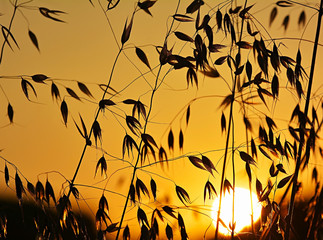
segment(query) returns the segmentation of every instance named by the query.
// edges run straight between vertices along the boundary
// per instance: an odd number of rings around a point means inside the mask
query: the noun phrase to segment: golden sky
[[[84,145],[84,141],[74,125],[72,118],[80,125],[79,115],[80,113],[89,131],[97,109],[97,104],[103,93],[96,85],[107,83],[118,48],[126,18],[129,20],[136,1],[121,1],[117,8],[107,13],[109,23],[96,0],[93,8],[88,1],[41,1],[34,0],[18,11],[12,26],[12,33],[19,45],[20,49],[13,45],[13,52],[6,45],[3,61],[0,66],[0,76],[9,76],[0,78],[0,84],[7,96],[0,92],[0,127],[0,142],[1,156],[16,165],[28,180],[35,184],[38,179],[45,183],[47,177],[55,187],[57,197],[64,179],[58,173],[42,174],[51,171],[57,171],[68,179],[72,178]],[[169,169],[164,171],[157,165],[138,171],[137,176],[148,184],[151,177],[156,180],[158,188],[158,200],[164,204],[168,197],[171,203],[180,204],[175,195],[175,183],[188,191],[194,205],[203,206],[203,188],[206,181],[210,178],[219,192],[220,175],[211,176],[207,172],[194,168],[186,156],[203,153],[211,159],[219,172],[221,171],[225,142],[225,134],[221,134],[220,121],[222,110],[219,106],[224,96],[229,94],[230,90],[225,82],[232,83],[227,67],[218,67],[222,78],[209,78],[199,74],[199,88],[193,87],[186,89],[186,70],[180,70],[167,72],[170,66],[165,66],[160,75],[166,79],[156,93],[147,132],[154,137],[157,144],[167,149],[167,135],[171,127],[175,136],[175,150],[173,154],[168,153],[169,157],[176,159],[169,164]],[[151,93],[150,85],[154,84],[159,58],[154,46],[161,46],[177,5],[177,1],[167,0],[159,0],[151,9],[152,16],[142,11],[136,13],[130,38],[116,66],[111,85],[115,90],[123,92],[112,99],[118,106],[111,108],[117,115],[106,110],[98,119],[102,129],[102,148],[111,156],[105,155],[108,162],[107,174],[109,179],[107,189],[125,194],[129,183],[132,170],[128,164],[115,159],[122,157],[122,142],[125,132],[124,115],[131,115],[131,108],[121,102],[127,99],[141,100],[148,107]],[[270,33],[272,38],[279,38],[285,36],[299,38],[304,29],[299,29],[296,23],[301,8],[279,10],[279,14],[272,26],[268,29],[268,22],[270,11],[274,5],[264,1],[247,1],[250,5],[257,2],[252,11],[254,15]],[[269,101],[269,109],[260,108],[262,112],[275,119],[282,130],[282,136],[289,136],[287,129],[290,114],[298,100],[288,90],[281,88],[279,102]],[[95,167],[98,160],[102,155],[102,151],[93,147],[86,152],[76,183],[103,188],[107,181],[98,174],[94,179]],[[35,83],[27,77],[36,74],[45,74],[56,83],[68,105],[69,117],[66,128],[60,113],[60,101],[53,101],[50,92],[50,80],[47,84]],[[236,105],[234,113],[235,125],[235,145],[245,150],[245,138],[242,121],[241,109]],[[125,199],[112,193],[106,193],[111,208],[111,216],[118,222]],[[102,191],[85,187],[79,187],[80,192],[95,212]],[[268,168],[272,163],[267,159],[260,157],[257,168],[253,168],[254,180],[256,176],[265,184],[269,176]],[[179,40],[173,34],[169,37],[168,46],[175,53],[191,54],[192,46]],[[248,181],[242,162],[236,152],[236,166],[237,186],[248,187]],[[37,98],[31,94],[31,102],[26,99],[20,85],[21,78],[16,76],[25,76],[33,85],[37,93]],[[9,1],[0,1],[0,23],[7,26],[13,11]],[[39,13],[38,7],[67,12],[58,16],[66,23],[56,22],[46,18]],[[298,40],[287,40],[279,48],[283,53],[295,58]],[[311,43],[303,42],[301,46],[304,68],[309,71],[312,47]],[[252,136],[257,137],[259,123],[265,124],[264,114],[256,114],[250,110],[250,119],[255,126]],[[146,53],[153,70],[153,74],[135,55],[135,46],[140,48]],[[175,31],[181,31],[193,37],[195,28],[193,23],[175,24]],[[307,27],[304,35],[305,39],[314,39],[316,20],[315,15]],[[319,97],[322,91],[319,78],[321,62],[319,58],[313,86]],[[92,92],[94,99],[85,96],[77,87],[76,80],[85,83]],[[14,110],[14,123],[8,126],[7,109],[8,99]],[[285,14],[291,14],[291,23],[285,34],[281,22]],[[73,100],[63,88],[70,87],[81,97],[82,101]],[[40,52],[35,48],[28,35],[29,29],[37,36]],[[178,135],[181,128],[184,133],[184,150],[180,152],[178,146]],[[190,124],[186,127],[185,116],[187,107],[192,99]],[[226,45],[230,42],[220,34],[215,34],[214,42]],[[311,192],[311,169],[305,172],[305,182]],[[179,12],[184,14],[190,1],[181,1]],[[283,160],[285,168],[289,175],[293,171],[294,165]],[[5,188],[5,183],[0,181],[1,194],[12,192]],[[213,56],[213,59],[228,54],[228,48]],[[206,14],[213,1],[206,1],[206,5],[202,13]],[[284,73],[280,87],[288,86]],[[227,179],[231,179],[231,163],[229,163]],[[320,168],[320,163],[313,160],[312,164]],[[15,171],[11,166],[9,170],[12,176]],[[307,10],[309,20],[313,12]],[[112,28],[118,42],[113,39]],[[228,119],[228,108],[224,112]],[[322,56],[320,47],[317,55]],[[145,78],[139,76],[145,72]],[[148,203],[148,198],[144,198],[144,202]],[[131,224],[137,227],[137,221]],[[283,40],[276,40],[277,45]],[[252,52],[248,58],[253,59]],[[247,49],[243,54],[247,55]]]

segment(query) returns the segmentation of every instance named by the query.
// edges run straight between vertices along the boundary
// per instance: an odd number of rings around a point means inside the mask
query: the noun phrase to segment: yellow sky
[[[33,102],[29,102],[23,94],[20,85],[20,79],[0,79],[0,83],[14,109],[14,124],[8,126],[6,97],[1,93],[0,120],[0,142],[1,156],[14,163],[29,181],[36,183],[37,179],[45,182],[47,175],[37,175],[49,171],[58,171],[68,179],[72,178],[84,145],[84,142],[74,125],[72,118],[80,125],[78,114],[82,116],[89,130],[98,106],[92,102],[98,102],[103,94],[96,84],[107,83],[112,66],[118,50],[109,25],[97,2],[92,8],[89,1],[59,1],[49,0],[45,2],[35,0],[28,4],[29,8],[22,9],[23,16],[19,11],[13,23],[12,31],[20,47],[19,51],[15,46],[13,51],[6,47],[3,61],[0,66],[0,76],[9,76],[46,74],[59,86],[69,108],[69,120],[66,128],[59,111],[60,102],[51,101],[50,84],[38,84],[32,82],[37,92],[38,97],[31,96]],[[193,88],[186,90],[186,70],[170,71],[166,77],[163,86],[157,91],[148,129],[148,133],[155,137],[157,144],[167,148],[167,136],[170,125],[175,135],[175,151],[171,157],[204,153],[213,161],[219,172],[222,168],[223,149],[225,145],[225,134],[221,134],[220,125],[220,118],[222,111],[219,107],[222,99],[217,96],[225,96],[229,94],[229,89],[222,79],[205,78],[199,74],[199,89]],[[159,0],[151,9],[152,17],[142,11],[136,14],[130,39],[127,43],[125,53],[133,62],[134,67],[123,54],[117,64],[111,85],[118,92],[140,75],[139,68],[142,73],[147,72],[147,68],[135,55],[134,46],[139,47],[146,52],[151,66],[156,67],[160,62],[154,46],[162,45],[165,34],[176,6],[176,1]],[[163,203],[169,193],[172,202],[179,203],[174,194],[175,184],[158,176],[160,175],[173,180],[179,185],[187,189],[195,205],[203,205],[203,188],[206,181],[210,178],[219,192],[220,175],[210,176],[207,172],[195,169],[185,156],[171,163],[168,171],[163,171],[158,167],[147,168],[151,173],[138,170],[138,176],[147,183],[152,176],[158,184],[158,199]],[[102,148],[113,156],[121,157],[121,146],[125,131],[118,121],[125,127],[125,120],[106,111],[98,117],[103,131]],[[156,70],[145,75],[146,79],[140,78],[113,99],[125,112],[117,108],[112,108],[123,117],[131,114],[131,109],[120,102],[128,98],[139,99],[148,106],[151,92],[147,82],[153,86]],[[105,182],[97,183],[104,178],[98,176],[94,178],[95,167],[98,160],[102,155],[102,151],[91,148],[86,153],[76,183],[100,187],[104,187]],[[286,129],[290,112],[298,100],[286,90],[281,90],[280,100],[273,110],[261,109],[271,117],[277,118],[277,122],[282,128]],[[125,21],[134,8],[134,1],[121,1],[119,6],[107,14],[119,44]],[[128,168],[113,175],[109,181],[107,189],[125,194],[132,170]],[[245,139],[240,108],[236,107],[234,115],[237,120],[236,125],[235,146],[245,145]],[[38,12],[37,5],[68,13],[59,15],[66,23],[55,22],[45,18]],[[125,198],[106,193],[112,207],[111,214],[117,222]],[[80,192],[94,210],[102,192],[79,187]],[[269,10],[273,7],[262,2],[255,6],[256,17],[268,27]],[[263,157],[257,168],[253,168],[253,173],[265,183],[269,175],[267,169],[271,162]],[[0,18],[1,24],[8,25],[13,10],[8,1],[0,1],[0,9],[3,14]],[[244,166],[237,163],[237,186],[246,187],[248,182]],[[283,30],[279,23],[284,15],[283,10],[277,20],[270,29],[271,37],[276,38],[283,36]],[[129,166],[106,155],[108,161],[108,176],[118,169]],[[88,98],[78,90],[75,82],[70,80],[85,82],[94,95],[95,99]],[[285,46],[281,46],[282,53],[296,55],[297,41],[286,41]],[[65,180],[57,174],[49,173],[48,178],[58,191]],[[303,42],[304,66],[308,71],[311,44]],[[185,123],[185,107],[193,98],[202,98],[191,104],[191,118],[188,128]],[[182,31],[193,37],[194,23],[183,23],[175,31]],[[71,87],[84,99],[80,102],[68,97],[63,87]],[[184,45],[172,35],[167,46],[174,47],[174,52],[178,53]],[[292,37],[299,37],[301,33],[296,24],[292,24],[286,34]],[[28,36],[28,28],[35,34],[39,43],[40,53],[32,44]],[[178,149],[178,135],[181,128],[185,133],[183,154]],[[305,33],[305,37],[310,39],[314,37],[315,16]],[[227,40],[215,34],[215,43],[227,44]],[[179,12],[183,14],[190,1],[183,1]],[[183,51],[184,55],[191,54],[192,45],[187,44]],[[296,14],[291,20],[295,22],[300,11],[296,9],[285,13]],[[293,171],[294,165],[286,163],[285,168],[289,174]],[[223,77],[230,83],[230,76],[223,67]],[[258,125],[259,119],[250,111],[251,118]],[[2,181],[0,192],[9,192]],[[227,49],[213,58],[227,54]],[[162,77],[170,67],[166,66],[162,72]],[[230,167],[229,163],[228,168],[228,179],[231,179]],[[315,80],[315,90],[321,85]],[[307,183],[311,183],[309,175],[305,178]],[[236,153],[236,162],[241,161]],[[14,169],[10,168],[10,173],[14,175]],[[258,127],[252,132],[257,135]],[[284,129],[282,135],[289,133]],[[224,111],[228,119],[228,110]]]

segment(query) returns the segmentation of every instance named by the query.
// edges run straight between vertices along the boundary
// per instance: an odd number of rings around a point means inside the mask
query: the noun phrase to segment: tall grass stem
[[[285,239],[289,240],[290,238],[290,230],[293,217],[294,206],[295,198],[298,186],[298,176],[300,168],[302,155],[302,151],[305,139],[305,134],[304,130],[300,131],[300,139],[297,158],[293,180],[292,192],[291,194],[288,212],[287,224],[286,229],[286,235]],[[322,11],[323,4],[323,0],[321,0],[319,10],[317,25],[315,38],[312,56],[311,66],[307,92],[306,99],[304,114],[305,118],[307,118],[310,100],[311,96],[311,92],[313,81],[314,72],[317,52],[319,38],[321,27],[321,21],[323,12]],[[299,124],[304,126],[300,126],[300,130],[301,129],[305,129],[306,125],[306,119]]]

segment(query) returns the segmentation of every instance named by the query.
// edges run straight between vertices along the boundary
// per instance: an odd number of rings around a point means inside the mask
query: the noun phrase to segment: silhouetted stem
[[[278,204],[280,207],[283,202],[284,202],[285,198],[286,198],[291,186],[292,186],[293,181],[290,181],[285,189],[284,193],[280,199],[279,203]],[[260,239],[265,240],[268,238],[270,232],[273,225],[272,224],[264,230],[262,234],[260,238]],[[316,130],[315,134],[318,134],[323,124],[323,122],[322,120]],[[276,222],[276,220],[278,216],[278,212],[274,212],[274,214],[272,218],[272,222]],[[303,163],[305,161],[305,157],[304,155],[301,162]]]
[[[254,216],[253,209],[252,192],[252,185],[250,179],[249,182],[249,189],[250,197],[251,213],[251,227],[254,238],[255,237],[254,224]],[[246,147],[248,155],[249,153],[249,138],[248,129],[246,125],[245,127],[246,143]],[[243,113],[245,117],[246,112],[244,103],[243,106]],[[241,93],[241,102],[243,103],[243,96]]]
[[[118,240],[122,226],[126,211],[130,197],[130,187],[133,183],[140,159],[141,153],[140,155],[140,151],[143,141],[141,138],[139,146],[138,150],[139,149],[135,165],[133,171],[131,180],[126,200],[121,217],[116,237],[116,240]],[[160,65],[158,72],[156,76],[155,85],[153,89],[151,94],[149,108],[145,122],[143,133],[146,133],[147,123],[148,125],[150,115],[152,110],[153,103],[155,92],[157,91],[158,87],[158,82],[161,70],[163,65]],[[174,24],[174,20],[173,20],[167,33],[164,42],[165,45],[166,43],[169,35]],[[175,13],[177,13],[180,4],[180,0],[179,0],[176,8]]]
[[[236,87],[236,86],[238,75],[235,75],[233,83],[232,96],[230,106],[229,120],[227,121],[229,122],[228,126],[226,142],[225,149],[223,164],[222,172],[221,176],[220,189],[219,205],[218,209],[216,225],[215,238],[216,239],[218,239],[218,233],[220,217],[222,201],[223,193],[223,186],[225,174],[226,165],[228,152],[230,136],[231,128],[231,123],[233,120],[233,104],[235,99]],[[241,42],[244,23],[244,19],[243,17],[241,24],[241,28],[240,33],[239,40]],[[247,2],[247,0],[245,0],[244,8],[246,8]],[[238,48],[238,53],[240,53],[241,49],[239,45]]]
[[[253,235],[253,239],[255,238],[255,234],[254,223],[254,218],[253,205],[252,192],[252,188],[251,181],[249,181],[249,187],[250,197],[251,213],[251,226]]]
[[[70,188],[68,193],[67,195],[68,199],[71,193],[72,189],[72,188],[78,173],[82,162],[87,148],[89,146],[86,141],[81,156],[76,169],[73,177],[70,183]],[[116,64],[123,49],[123,47],[122,46],[118,53],[114,62],[109,79],[108,83],[101,99],[103,100],[105,98],[105,94],[106,95],[112,80],[112,78]],[[100,108],[98,109],[93,122],[93,123],[98,120],[97,119],[101,110]],[[88,138],[90,139],[93,131],[93,124],[92,124]]]
[[[232,228],[231,235],[231,239],[233,240],[234,238],[234,233],[235,227],[234,229],[235,215],[235,188],[236,184],[235,171],[234,154],[234,152],[232,152],[232,175],[233,173],[232,180],[232,184],[233,188],[232,195],[232,218],[231,222],[232,222],[231,226]],[[234,125],[233,114],[232,116],[232,151],[234,151],[234,137],[235,139],[234,132]]]
[[[221,180],[220,185],[220,191],[219,204],[217,218],[216,226],[215,239],[218,239],[218,233],[220,214],[222,202],[223,188],[223,186],[225,173],[227,157],[229,144],[230,135],[231,125],[232,114],[233,110],[233,106],[234,98],[232,98],[230,106],[230,113],[229,118],[228,131],[226,141],[225,151],[224,156],[224,160],[222,170]],[[235,89],[235,85],[234,84],[233,93],[234,94]]]
[[[250,196],[251,214],[251,227],[254,238],[255,237],[254,220],[253,204],[252,195],[252,189],[251,178],[249,181],[249,190]],[[249,154],[249,137],[248,130],[247,126],[245,126],[246,144],[247,153]],[[243,112],[244,116],[246,115],[246,111],[244,103],[243,106]],[[241,101],[243,104],[243,94],[241,94]]]
[[[321,25],[322,13],[323,0],[321,0],[319,11],[318,18],[316,33],[312,57],[310,72],[309,80],[306,99],[304,114],[305,118],[304,121],[300,121],[300,130],[301,128],[300,135],[300,139],[297,158],[296,163],[295,170],[293,178],[293,183],[292,190],[289,207],[288,212],[287,224],[286,229],[286,235],[284,239],[289,240],[290,235],[290,231],[293,215],[294,206],[296,191],[297,193],[298,178],[301,162],[302,151],[305,139],[305,134],[306,120],[308,113],[309,104],[311,96],[311,92],[313,80],[315,65],[317,50],[318,44]]]
[[[143,142],[141,138],[139,146],[139,151],[137,156],[136,163],[134,167],[130,184],[126,200],[121,217],[118,229],[118,231],[116,236],[116,240],[118,239],[122,225],[125,215],[125,214],[128,204],[130,197],[130,186],[133,184],[136,173],[140,159],[141,153],[140,155],[140,150]],[[152,94],[150,100],[149,110],[147,115],[144,127],[143,133],[146,133],[146,131],[148,120],[152,110],[153,101],[156,90],[157,90],[158,80],[162,68],[162,64],[159,69],[156,77],[155,86],[152,92]]]
[[[158,80],[162,66],[159,67],[158,73],[156,77],[155,87],[154,88],[151,95],[149,109],[145,123],[143,133],[146,133],[146,130],[148,122],[149,117],[151,113],[153,102],[154,96],[157,89]],[[116,240],[118,239],[122,225],[125,215],[126,210],[127,208],[130,197],[130,187],[129,188],[129,189],[126,200],[121,217],[120,223],[119,224],[118,231],[116,236]],[[133,184],[136,172],[138,168],[138,166],[140,159],[141,153],[140,155],[140,151],[137,156],[136,163],[133,170],[132,177],[131,181],[129,186],[130,186]],[[143,142],[141,138],[141,140],[139,146],[139,152],[140,150]]]
[[[306,8],[314,9],[315,10],[320,10],[314,7],[309,6],[311,5],[305,4],[291,0],[289,0],[289,2],[294,4],[302,6]]]
[[[19,0],[16,0],[14,6],[14,10],[9,24],[8,29],[10,33],[13,21],[14,18],[18,7],[17,5],[17,1]],[[0,64],[1,64],[3,57],[4,52],[4,48],[6,44],[7,40],[8,42],[9,33],[7,33],[1,48],[0,59]]]
[[[323,193],[323,188],[322,186],[318,201],[317,202],[315,206],[315,211],[313,219],[311,223],[309,233],[308,231],[307,239],[314,239],[314,235],[315,231],[316,230],[320,228],[317,226],[319,218],[322,212]]]
[[[250,178],[249,183],[249,188],[250,198],[251,214],[251,229],[253,234],[253,238],[255,238],[254,220],[253,204],[252,193],[252,181]],[[249,149],[248,134],[248,130],[246,126],[246,132],[247,148],[247,152],[249,155]]]

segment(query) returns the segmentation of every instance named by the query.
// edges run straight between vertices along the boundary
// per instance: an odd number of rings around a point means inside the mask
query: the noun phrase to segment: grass
[[[44,74],[1,76],[1,80],[20,82],[22,92],[29,102],[37,98],[40,86],[45,84],[50,90],[53,101],[57,103],[64,125],[69,127],[73,126],[84,141],[81,154],[71,179],[58,172],[64,180],[57,199],[57,189],[52,186],[48,179],[53,172],[46,173],[46,184],[42,183],[37,175],[37,182],[34,186],[12,160],[0,155],[5,164],[4,179],[8,188],[11,181],[15,182],[14,190],[19,203],[12,216],[7,210],[1,211],[2,236],[9,239],[18,238],[20,226],[31,230],[31,235],[68,239],[75,237],[79,239],[93,238],[93,224],[87,218],[74,213],[75,206],[80,202],[87,202],[78,188],[84,187],[97,191],[100,195],[97,207],[93,213],[97,238],[133,239],[137,230],[141,239],[176,238],[189,239],[189,232],[185,210],[195,212],[210,221],[203,234],[211,231],[212,220],[209,209],[200,206],[196,202],[209,202],[218,194],[219,204],[213,239],[224,239],[218,231],[221,220],[221,201],[225,191],[234,189],[239,181],[238,172],[243,171],[251,194],[255,189],[264,208],[260,223],[256,222],[251,212],[250,220],[251,228],[242,233],[235,233],[234,224],[227,226],[231,232],[229,239],[319,239],[322,229],[321,209],[323,198],[319,177],[320,168],[309,164],[323,155],[319,140],[322,121],[320,87],[313,89],[317,68],[315,61],[319,44],[322,4],[318,7],[295,1],[278,1],[272,4],[270,9],[259,10],[257,1],[225,1],[216,3],[198,0],[190,1],[178,1],[167,21],[165,37],[158,43],[136,44],[136,22],[143,17],[154,17],[153,10],[161,1],[137,1],[122,28],[117,30],[110,20],[110,13],[121,11],[122,1],[110,1],[106,3],[89,1],[89,8],[97,9],[105,18],[113,36],[114,46],[117,50],[106,83],[97,84],[102,91],[100,97],[93,93],[87,83],[77,80],[64,80]],[[187,150],[186,143],[191,136],[187,132],[193,128],[194,106],[206,99],[215,99],[217,107],[221,112],[217,122],[212,125],[219,135],[214,139],[224,139],[222,149]],[[16,0],[10,4],[13,10],[8,26],[1,22],[3,40],[0,58],[1,65],[6,59],[6,49],[20,49],[25,46],[15,36],[13,26],[18,13],[30,24],[24,12],[30,10],[39,12],[41,16],[54,23],[65,24],[65,11],[30,5],[34,2],[20,2]],[[170,96],[183,91],[196,94],[184,106],[180,106],[173,119],[163,123],[156,118],[160,94],[168,88]],[[192,195],[190,187],[184,186],[175,173],[173,178],[168,174],[178,162],[187,162],[193,169],[189,171],[206,177],[197,184],[204,196],[197,200]],[[83,185],[78,178],[88,152],[93,149],[96,153],[95,176],[103,177],[99,183]],[[316,190],[307,202],[297,201],[297,195],[301,190],[299,177],[304,169],[310,169]],[[124,87],[116,88],[119,71],[133,65],[140,77],[130,80],[126,79]],[[8,127],[14,125],[16,112],[11,96],[0,82],[1,89],[7,104]],[[306,19],[308,13],[318,15],[316,35],[313,40],[303,38],[310,23]],[[78,118],[72,107],[74,102],[95,105],[96,109],[91,119],[84,113],[78,113]],[[275,39],[272,35],[270,26],[274,23],[283,11],[281,26],[287,34],[286,38]],[[129,171],[126,181],[127,186],[120,192],[109,180],[125,171]],[[105,139],[120,139],[121,154],[115,155],[106,150]],[[284,44],[289,39],[296,39],[300,44],[291,57],[285,53]],[[287,103],[292,114],[281,121],[275,110]],[[313,48],[311,62],[303,55],[302,42],[312,43]],[[186,89],[171,84],[172,75],[178,72],[186,84]],[[28,29],[28,36],[37,51],[41,51],[41,45],[36,33]],[[107,134],[105,117],[113,127],[123,129],[118,137]],[[205,87],[210,79],[224,85],[227,90],[219,92],[217,87],[209,89]],[[288,37],[288,30],[292,24],[299,26],[300,37]],[[269,15],[269,26],[256,17],[256,9]],[[291,24],[293,11],[286,13],[286,9],[301,10],[297,22]],[[111,206],[111,195],[122,200],[122,208]],[[177,200],[168,202],[159,195],[162,190]],[[162,126],[165,130],[164,134],[155,134],[154,125]],[[268,168],[259,173],[258,167],[266,161],[270,163]],[[145,83],[145,88],[130,88],[141,80]],[[211,108],[208,101],[203,107],[207,115]],[[4,202],[5,209],[12,208],[10,202]],[[149,50],[150,46],[156,50],[155,57]],[[114,170],[110,172],[112,162],[117,162]],[[34,203],[32,209],[26,199]],[[198,127],[205,125],[200,120]],[[210,154],[219,151],[216,157]],[[140,224],[135,228],[133,222]],[[265,172],[267,181],[262,177]]]

